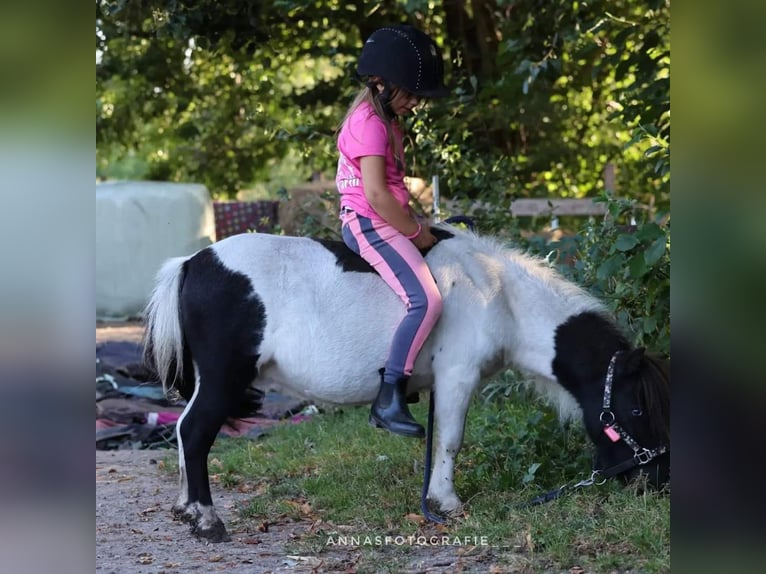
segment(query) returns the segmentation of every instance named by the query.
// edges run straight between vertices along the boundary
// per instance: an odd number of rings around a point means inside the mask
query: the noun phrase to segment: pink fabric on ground
[[[219,432],[228,436],[235,437],[246,435],[253,427],[263,428],[267,427],[269,428],[281,424],[282,421],[271,419],[255,417],[250,418],[236,419],[228,419]]]
[[[107,419],[96,419],[96,431],[103,430],[110,428],[121,426],[125,426],[125,423],[118,422]]]
[[[178,422],[177,421],[180,416],[180,413],[168,412],[159,412],[157,418],[157,425],[165,425]]]

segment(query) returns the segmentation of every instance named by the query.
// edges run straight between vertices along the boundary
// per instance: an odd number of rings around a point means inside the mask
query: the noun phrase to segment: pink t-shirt
[[[387,187],[396,199],[405,209],[409,211],[409,193],[404,183],[403,177],[404,171],[399,171],[390,144],[385,123],[375,112],[369,103],[363,102],[354,110],[340,130],[337,145],[339,157],[336,179],[336,184],[341,196],[340,207],[348,207],[360,215],[376,220],[382,220],[369,203],[364,193],[359,159],[364,156],[385,156],[385,172]],[[395,122],[392,126],[394,139],[398,148],[402,150],[402,134]]]

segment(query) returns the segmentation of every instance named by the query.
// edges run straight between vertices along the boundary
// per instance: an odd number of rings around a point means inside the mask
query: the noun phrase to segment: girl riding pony
[[[414,420],[407,407],[406,390],[416,357],[443,310],[441,295],[420,251],[429,248],[437,241],[427,225],[421,225],[409,206],[409,193],[404,182],[405,168],[401,129],[398,118],[408,114],[424,99],[447,96],[449,92],[443,82],[443,64],[440,49],[430,37],[412,26],[398,25],[378,29],[365,42],[357,67],[357,74],[366,84],[353,101],[338,131],[337,145],[339,156],[336,183],[341,196],[342,237],[346,245],[373,266],[381,277],[404,302],[407,312],[395,331],[385,368],[381,372],[381,385],[370,415],[370,424],[405,436],[424,437],[424,428]]]

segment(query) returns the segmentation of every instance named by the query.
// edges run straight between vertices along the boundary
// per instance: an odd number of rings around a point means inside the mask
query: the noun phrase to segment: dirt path
[[[224,521],[230,526],[233,542],[224,544],[206,544],[196,539],[190,534],[188,525],[171,519],[170,507],[176,495],[175,479],[160,469],[170,451],[124,450],[124,451],[96,451],[96,540],[97,572],[121,574],[171,572],[213,572],[224,571],[234,573],[273,572],[296,572],[299,560],[287,558],[281,548],[284,541],[305,527],[300,524],[283,525],[269,532],[252,535],[245,532],[236,532],[236,518],[235,505],[253,496],[215,488],[215,504]]]
[[[177,494],[176,477],[162,469],[166,459],[175,457],[175,450],[113,450],[96,452],[96,571],[105,574],[203,573],[224,571],[234,574],[305,572],[406,572],[414,573],[481,572],[521,572],[525,570],[495,565],[498,557],[490,547],[422,546],[326,546],[316,555],[297,556],[290,551],[291,543],[310,531],[313,523],[284,521],[269,524],[267,528],[248,530],[248,526],[237,517],[237,506],[250,500],[255,495],[226,489],[217,483],[213,489],[214,503],[232,538],[232,542],[210,545],[191,536],[188,525],[172,519],[170,508]],[[96,341],[140,341],[143,329],[137,324],[113,324],[99,323],[96,330]]]

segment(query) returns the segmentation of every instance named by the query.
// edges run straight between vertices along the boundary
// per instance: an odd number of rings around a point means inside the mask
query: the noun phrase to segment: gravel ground
[[[171,475],[160,470],[169,451],[121,450],[121,451],[96,451],[96,542],[97,572],[121,574],[169,572],[210,572],[225,571],[235,573],[270,572],[296,572],[301,560],[287,558],[282,549],[284,542],[306,528],[305,524],[295,523],[273,526],[268,532],[255,535],[235,531],[235,505],[248,499],[251,495],[214,488],[214,502],[222,518],[230,527],[233,542],[221,544],[206,544],[190,535],[188,525],[171,519],[170,507],[177,494],[175,480]],[[310,570],[320,562],[303,560]]]

